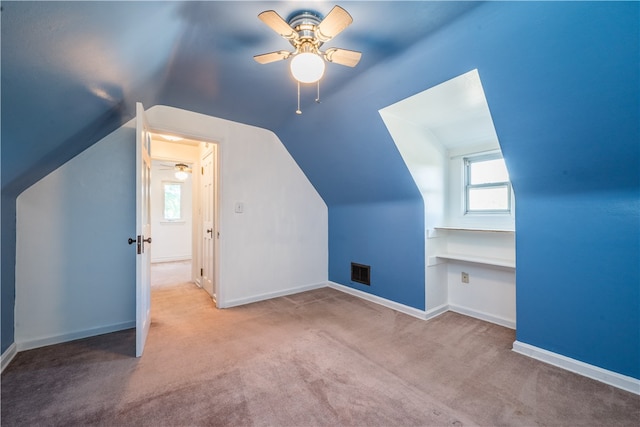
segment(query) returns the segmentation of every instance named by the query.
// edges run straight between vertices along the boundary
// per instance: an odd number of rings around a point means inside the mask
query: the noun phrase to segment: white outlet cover
[[[243,213],[244,211],[244,204],[241,202],[236,202],[235,207],[235,213]]]

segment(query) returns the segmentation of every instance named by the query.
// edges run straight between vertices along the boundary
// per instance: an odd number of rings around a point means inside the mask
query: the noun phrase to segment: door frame
[[[136,239],[129,239],[129,244],[136,243],[136,287],[136,357],[142,357],[151,322],[150,265],[150,247],[146,246],[152,242],[150,219],[150,195],[151,151],[151,129],[147,120],[143,104],[137,101],[136,106],[136,132],[135,143],[136,173],[135,185],[136,203],[135,213],[136,223]]]
[[[193,241],[196,232],[195,228],[195,222],[197,219],[197,213],[195,208],[198,206],[195,199],[196,191],[196,187],[199,181],[195,177],[197,174],[192,173],[191,186],[192,197],[191,210],[191,221],[192,225],[191,229],[192,237],[192,263],[193,265],[193,258],[194,254],[193,247]],[[194,170],[198,168],[199,164],[197,159],[177,156],[157,156],[151,155],[152,166],[154,161],[158,161],[174,163],[181,163],[192,164]],[[192,265],[191,271],[191,279],[199,285],[199,281],[196,280],[195,270],[195,266]],[[151,195],[151,200],[158,196]],[[152,129],[151,133],[156,133]],[[152,147],[153,145],[153,139],[152,141]]]
[[[218,242],[220,233],[219,228],[218,201],[218,143],[203,142],[206,146],[201,149],[199,156],[200,167],[201,171],[199,185],[199,197],[201,205],[204,196],[202,192],[204,188],[204,169],[203,160],[210,155],[212,156],[212,165],[213,169],[211,177],[213,192],[212,200],[214,205],[212,215],[213,230],[212,234],[213,248],[213,256],[212,275],[211,279],[213,283],[213,300],[219,308],[218,302],[219,298],[218,273]],[[199,211],[199,233],[198,256],[201,266],[204,268],[205,241],[203,240],[204,232],[204,220],[202,208]],[[204,288],[204,282],[200,286]]]
[[[213,268],[214,290],[216,297],[214,301],[217,308],[225,308],[224,297],[224,287],[220,279],[220,242],[222,234],[221,230],[222,226],[220,220],[220,193],[221,187],[220,182],[221,172],[221,144],[222,138],[216,139],[209,137],[173,129],[169,127],[151,126],[150,133],[167,134],[212,145],[214,171],[213,175],[214,203],[214,229],[216,237],[214,241],[214,264]],[[192,251],[195,256],[192,257],[193,263],[192,270],[193,280],[202,288],[201,277],[198,275],[203,255],[200,241],[202,220],[202,214],[200,209],[201,197],[201,182],[202,176],[200,172],[202,157],[202,153],[198,155],[197,164],[198,173],[194,174],[193,178],[197,175],[197,180],[192,178],[192,193],[194,204],[197,199],[198,209],[193,211],[192,226]]]

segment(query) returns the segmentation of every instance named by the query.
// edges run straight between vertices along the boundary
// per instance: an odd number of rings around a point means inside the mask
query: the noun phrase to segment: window
[[[164,202],[164,220],[173,221],[181,220],[181,203],[182,183],[172,182],[163,182]]]
[[[484,213],[510,214],[512,205],[511,196],[511,184],[509,180],[508,173],[504,160],[499,153],[487,154],[464,158],[465,188],[465,214]]]

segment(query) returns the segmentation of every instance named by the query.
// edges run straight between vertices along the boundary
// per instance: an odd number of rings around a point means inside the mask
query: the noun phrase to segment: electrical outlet
[[[469,283],[469,274],[465,272],[461,272],[461,279],[462,283]]]

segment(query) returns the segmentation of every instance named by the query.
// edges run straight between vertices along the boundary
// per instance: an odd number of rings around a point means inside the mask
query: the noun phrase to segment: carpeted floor
[[[230,426],[458,426],[462,425],[511,426],[561,425],[566,426],[638,426],[640,415],[640,397],[511,352],[515,331],[453,313],[446,313],[429,321],[422,321],[329,288],[322,289],[225,310],[216,310],[208,294],[191,283],[153,289],[152,324],[143,358],[134,359],[135,333],[130,330],[19,353],[2,375],[1,412],[3,426],[51,425],[68,426],[102,425],[161,426],[225,425]]]
[[[150,277],[151,283],[151,287],[154,289],[170,286],[168,287],[174,286],[177,284],[190,282],[192,274],[191,275],[192,262],[190,259],[185,261],[153,263],[151,265],[151,273]]]

